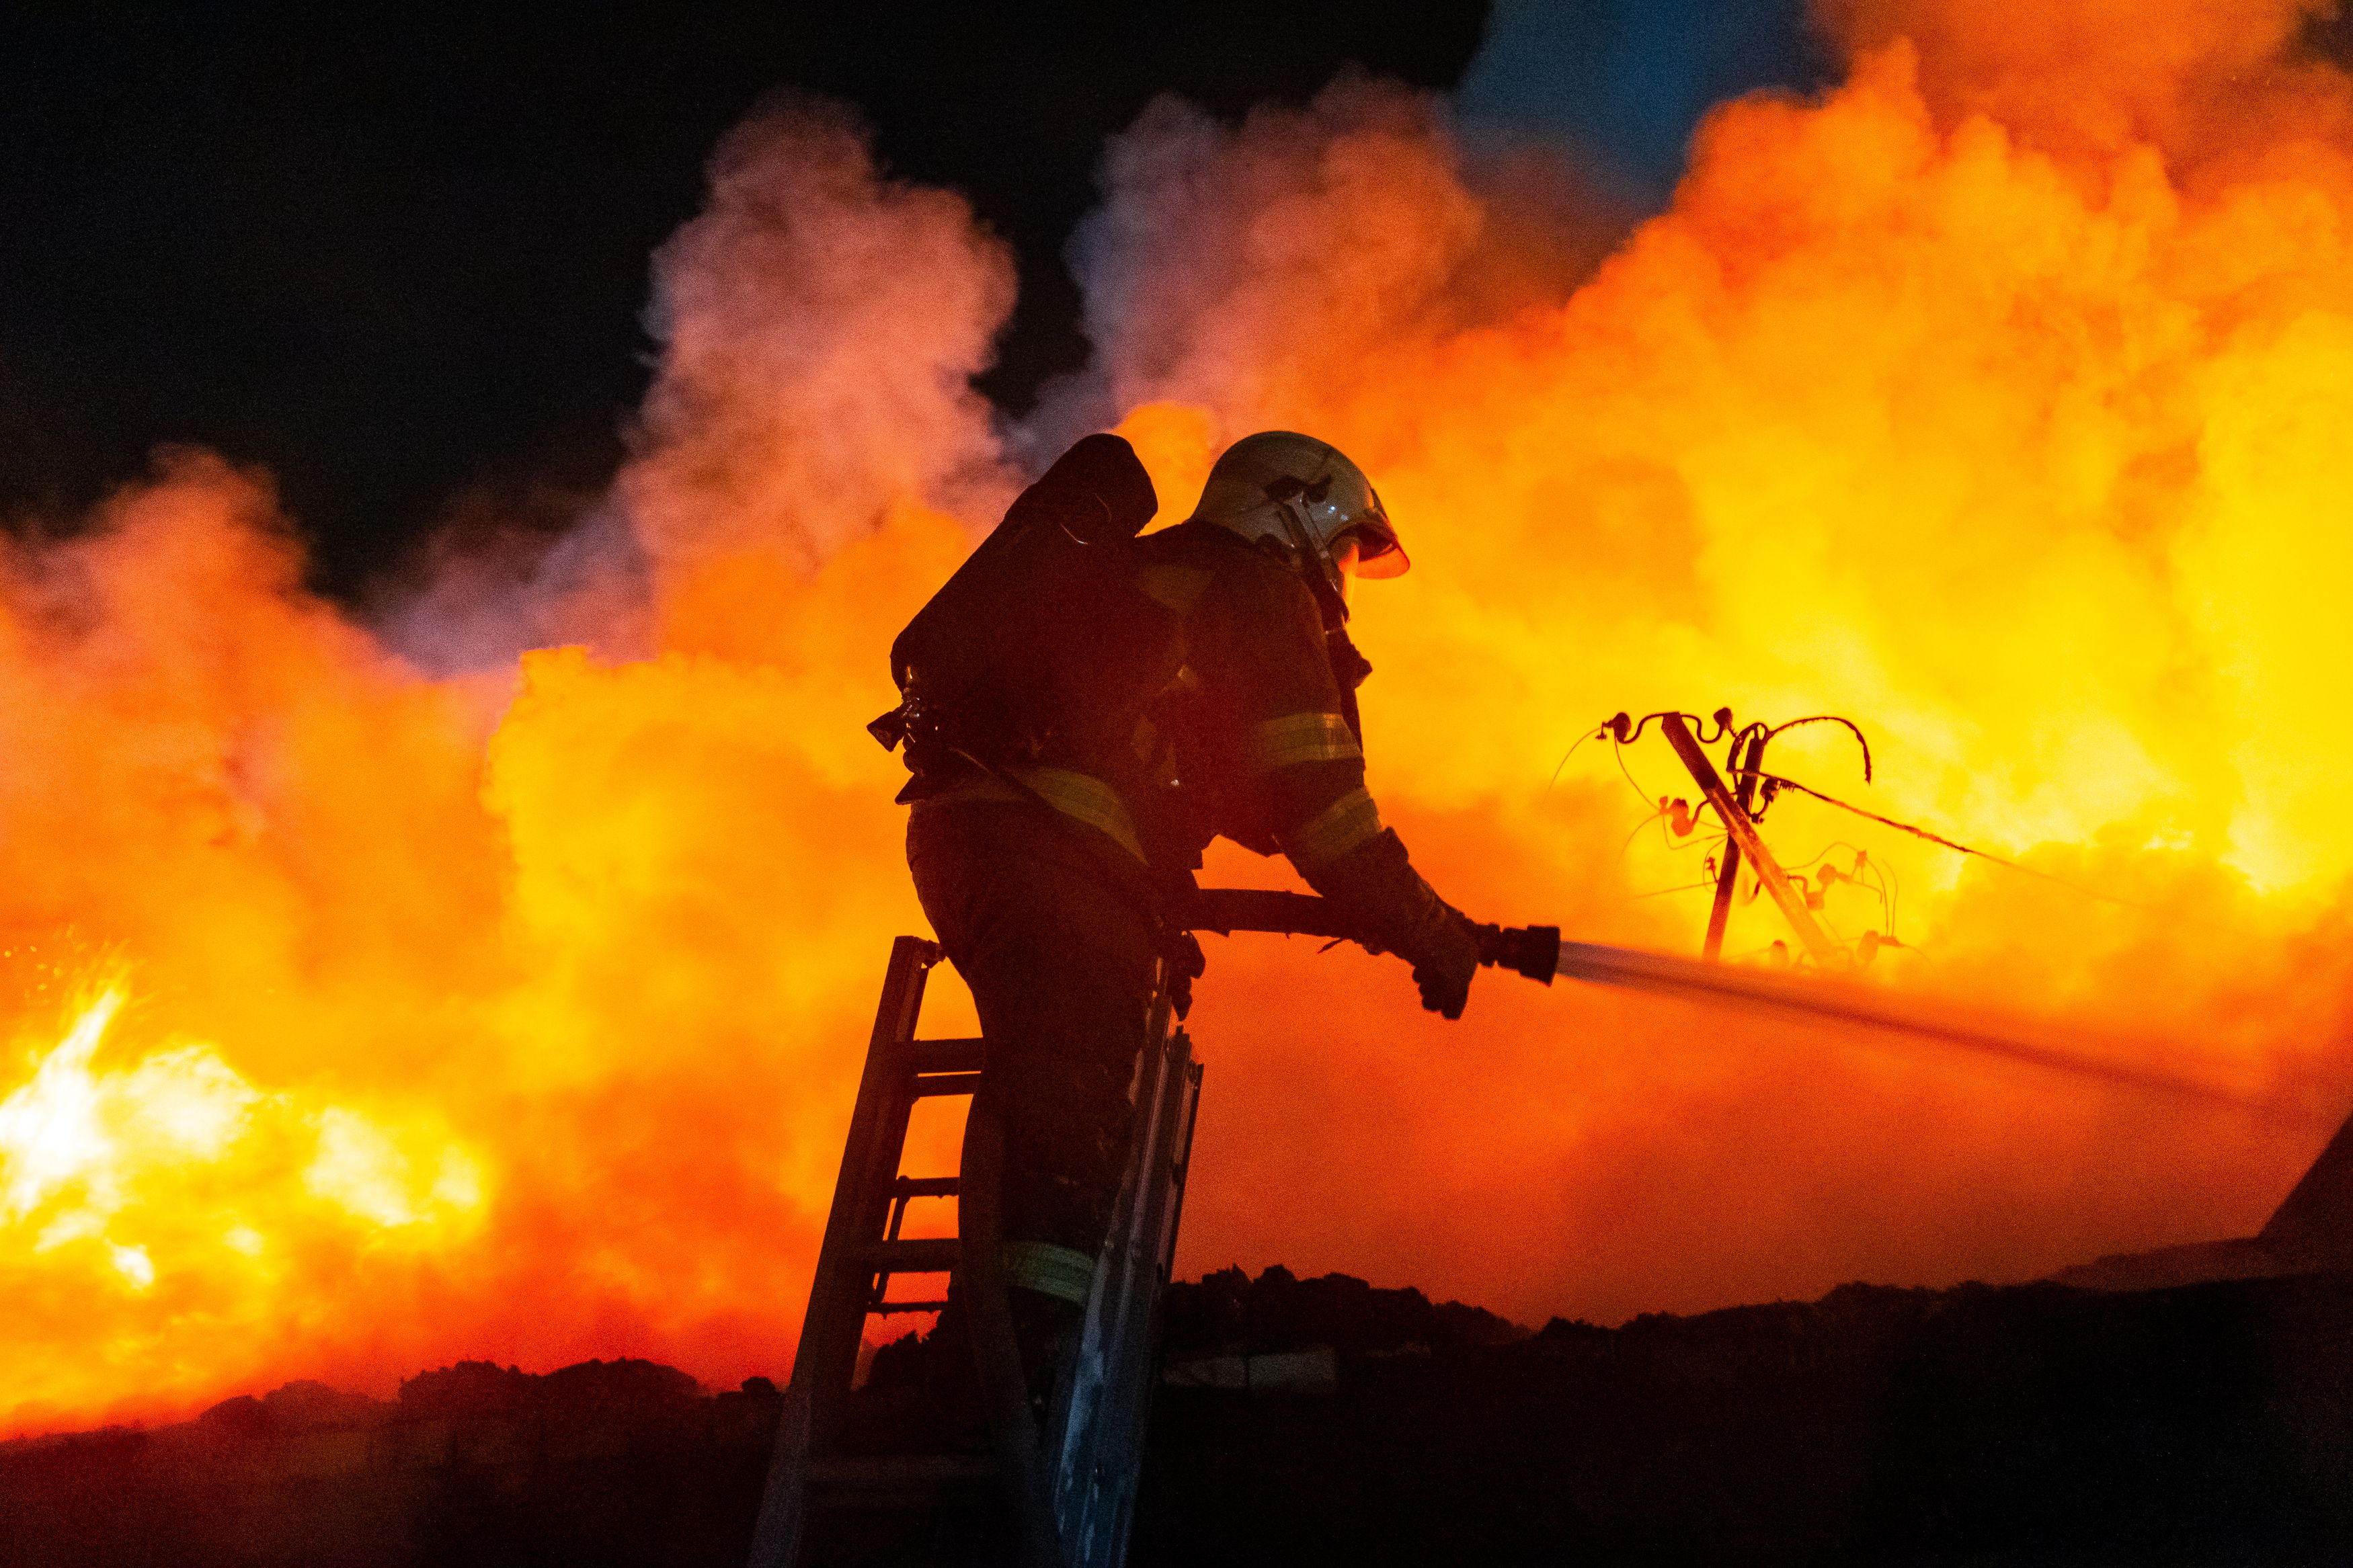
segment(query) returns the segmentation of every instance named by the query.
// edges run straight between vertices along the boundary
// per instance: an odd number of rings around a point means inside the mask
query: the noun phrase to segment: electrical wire
[[[1621,844],[1620,855],[1621,860],[1630,852],[1634,842],[1653,822],[1663,818],[1665,813],[1654,810],[1636,823]]]
[[[1817,723],[1829,722],[1843,726],[1856,741],[1862,752],[1864,782],[1869,783],[1873,777],[1873,761],[1868,742],[1860,728],[1852,721],[1839,715],[1819,714],[1790,721],[1763,730],[1765,738],[1768,741],[1791,729]]]
[[[1551,775],[1540,801],[1547,797],[1571,758],[1587,741],[1598,739],[1609,732],[1607,721],[1580,736],[1566,752]]]
[[[1637,721],[1621,710],[1604,722],[1601,728],[1612,735],[1621,746],[1639,741],[1645,727],[1651,721],[1672,716],[1688,721],[1694,731],[1708,721],[1716,724],[1715,734],[1694,733],[1701,745],[1716,745],[1731,733],[1732,710],[1721,708],[1704,721],[1699,715],[1671,710],[1646,714]]]
[[[1613,758],[1629,784],[1646,805],[1653,805],[1655,797],[1649,795],[1634,777],[1623,761],[1624,744],[1620,742],[1613,746]]]
[[[1820,862],[1833,850],[1843,847],[1852,851],[1860,851],[1860,847],[1847,841],[1834,840],[1826,846],[1814,856],[1803,861],[1787,862],[1783,865],[1784,870],[1793,872],[1805,870]]]
[[[1777,787],[1794,790],[1833,806],[1965,855],[1977,858],[2063,887],[2087,897],[2129,908],[2147,910],[2147,905],[2088,888],[2008,858],[1958,842],[1928,830],[1859,807],[1790,779],[1761,773],[1757,776]]]
[[[1841,872],[1833,866],[1826,868],[1832,876],[1832,881],[1818,884],[1825,889],[1837,880],[1872,891],[1882,904],[1885,937],[1894,937],[1894,910],[1883,879],[1875,881],[1865,879],[1860,872],[1867,870],[1876,877],[1882,871],[1879,863],[1869,858],[1867,851],[1852,842],[1838,839],[1831,843],[1807,860],[1785,866],[1787,871],[1799,874],[1823,861],[1833,850],[1843,848],[1854,853],[1858,861],[1858,870]]]
[[[1664,896],[1683,891],[1705,889],[1712,889],[1716,886],[1713,878],[1705,880],[1662,889],[1653,889],[1630,895],[1632,899],[1641,900]]]
[[[1662,841],[1662,847],[1670,853],[1684,853],[1718,847],[1728,841],[1728,834],[1721,832],[1704,834],[1698,832],[1695,825],[1693,832],[1682,842],[1676,842],[1670,825],[1670,833]]]

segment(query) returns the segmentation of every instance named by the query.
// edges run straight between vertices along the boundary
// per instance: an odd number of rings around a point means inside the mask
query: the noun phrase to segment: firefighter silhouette
[[[1410,963],[1425,1007],[1458,1018],[1481,955],[1472,923],[1430,889],[1366,792],[1356,689],[1371,669],[1345,635],[1351,581],[1401,574],[1409,561],[1377,494],[1357,466],[1326,442],[1271,430],[1239,440],[1219,458],[1188,520],[1139,538],[1158,498],[1125,440],[1090,435],[1058,460],[903,633],[892,652],[903,704],[872,727],[885,745],[906,744],[909,862],[923,911],[975,998],[989,1057],[979,1091],[1004,1128],[1003,1264],[1032,1397],[1043,1407],[1060,1353],[1079,1321],[1127,1154],[1130,1082],[1161,963],[1187,979],[1201,971],[1199,949],[1171,920],[1214,836],[1289,858],[1311,886],[1359,923],[1370,944]]]

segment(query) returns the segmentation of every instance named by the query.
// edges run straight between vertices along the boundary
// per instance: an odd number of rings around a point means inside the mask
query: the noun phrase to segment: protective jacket
[[[971,990],[990,1054],[979,1088],[1004,1126],[1004,1259],[1033,1387],[1061,1354],[1048,1343],[1075,1322],[1128,1153],[1128,1089],[1163,958],[1176,955],[1168,909],[1219,833],[1262,853],[1285,852],[1314,887],[1345,909],[1366,942],[1410,960],[1426,1005],[1458,1016],[1478,954],[1468,923],[1418,877],[1366,792],[1355,688],[1369,670],[1293,565],[1229,528],[1203,520],[1134,538],[1155,507],[1148,479],[1124,442],[1103,435],[1082,440],[1038,481],[892,647],[902,705],[870,726],[885,745],[906,744],[910,865],[926,916]]]
[[[1282,561],[1215,525],[1193,521],[1134,542],[1134,598],[1116,647],[1099,649],[1100,686],[1027,756],[980,768],[961,758],[927,758],[902,798],[916,801],[1032,800],[1050,806],[1094,844],[1113,874],[1163,893],[1187,880],[1211,838],[1221,834],[1261,854],[1285,853],[1310,884],[1358,917],[1370,942],[1419,964],[1436,943],[1468,942],[1465,919],[1443,904],[1413,870],[1364,785],[1364,756],[1355,689],[1370,669],[1339,629],[1327,630],[1314,594]]]

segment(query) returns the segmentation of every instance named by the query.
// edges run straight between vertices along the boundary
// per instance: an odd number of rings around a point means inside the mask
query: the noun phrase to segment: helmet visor
[[[1408,570],[1410,563],[1376,496],[1372,509],[1342,531],[1330,546],[1334,557],[1345,574],[1377,580],[1398,576]]]

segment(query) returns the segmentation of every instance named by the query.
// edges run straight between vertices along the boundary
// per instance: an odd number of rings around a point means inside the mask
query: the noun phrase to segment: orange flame
[[[2353,419],[2353,144],[2341,72],[2295,55],[2296,5],[2074,7],[2100,26],[2018,28],[2016,6],[1847,5],[1852,79],[1814,104],[1760,96],[1711,119],[1677,200],[1578,287],[1575,225],[1519,203],[1529,175],[1465,156],[1432,102],[1361,83],[1230,129],[1162,104],[1111,151],[1104,205],[1081,239],[1099,363],[1036,426],[1123,422],[1177,514],[1221,440],[1266,425],[1314,429],[1362,459],[1411,539],[1416,572],[1357,595],[1374,790],[1442,890],[1481,919],[1560,921],[1580,937],[1690,950],[1704,914],[1695,845],[1645,821],[1679,784],[1665,752],[1587,746],[1546,788],[1570,744],[1617,709],[1852,713],[1872,731],[1880,782],[1862,786],[1847,742],[1804,731],[1776,743],[1778,769],[2095,889],[2091,899],[1785,798],[1766,828],[1785,858],[1889,871],[1820,887],[1832,928],[1897,933],[1874,978],[2185,1039],[2241,1082],[2327,1111],[2344,1104],[2352,820],[2336,796],[2353,700],[2337,679],[2340,433]],[[0,1084],[0,1294],[14,1304],[0,1429],[155,1415],[297,1375],[373,1388],[428,1363],[654,1355],[720,1382],[787,1363],[888,937],[923,928],[900,863],[897,770],[860,728],[889,700],[881,651],[1007,493],[996,442],[967,384],[1007,307],[1006,260],[955,199],[881,182],[851,135],[824,114],[761,121],[722,153],[712,208],[660,259],[669,359],[616,496],[534,576],[444,575],[375,635],[310,597],[264,482],[185,454],[66,540],[10,547],[0,574],[0,921],[29,943],[96,942],[123,960],[64,1012],[26,980]],[[2319,1136],[2104,1087],[1620,995],[1483,978],[1460,1026],[1424,1016],[1394,962],[1239,938],[1218,942],[1192,1024],[1210,1068],[1182,1264],[1343,1268],[1537,1320],[1814,1294],[1842,1279],[2019,1279],[2116,1249],[2250,1232]],[[534,651],[437,676],[396,655],[496,643]],[[1731,952],[1783,935],[1763,901],[1736,913]],[[1269,876],[1239,852],[1212,860],[1212,880]]]
[[[37,1057],[30,1077],[0,1104],[0,1260],[21,1311],[0,1363],[20,1418],[78,1413],[120,1400],[125,1373],[140,1377],[144,1397],[164,1405],[218,1387],[221,1352],[250,1358],[253,1336],[269,1331],[290,1274],[313,1274],[323,1257],[428,1255],[464,1244],[479,1232],[487,1200],[480,1167],[430,1110],[410,1107],[392,1121],[304,1093],[259,1091],[208,1043],[172,1039],[115,1067],[94,1064],[120,1021],[127,996],[119,980],[80,1005],[63,1038]]]

